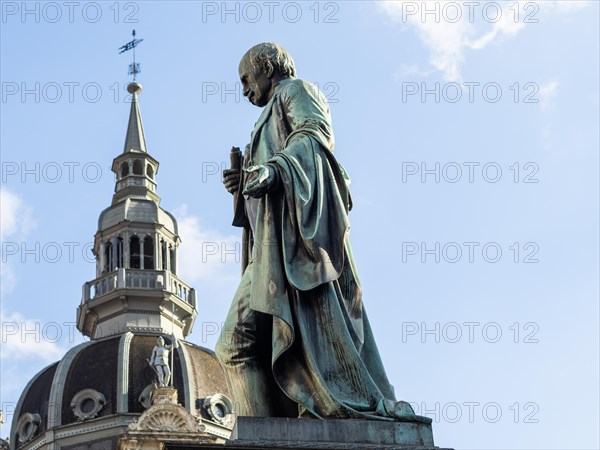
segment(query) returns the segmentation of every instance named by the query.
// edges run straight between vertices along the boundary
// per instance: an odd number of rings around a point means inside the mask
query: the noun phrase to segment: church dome
[[[11,449],[26,448],[35,448],[46,443],[48,430],[54,430],[53,441],[62,443],[60,448],[79,448],[69,446],[70,441],[81,442],[82,435],[89,434],[89,442],[98,440],[105,442],[106,448],[116,448],[119,437],[131,422],[143,414],[151,405],[150,393],[156,378],[154,370],[148,363],[159,334],[127,333],[121,335],[83,343],[73,348],[59,361],[43,369],[29,383],[23,392],[14,413],[11,436]],[[222,418],[215,415],[205,399],[222,398],[229,395],[223,371],[212,351],[184,341],[180,341],[174,353],[173,384],[177,392],[177,401],[188,413],[202,421],[220,423]]]

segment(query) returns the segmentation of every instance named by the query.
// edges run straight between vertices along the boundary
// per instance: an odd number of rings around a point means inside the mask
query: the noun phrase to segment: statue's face
[[[252,66],[249,56],[245,55],[239,66],[239,74],[243,89],[243,94],[254,106],[262,107],[266,105],[272,96],[273,78],[265,72],[264,68],[256,67]]]
[[[160,338],[157,338],[157,342],[159,346],[164,346],[164,339],[162,337],[158,337]]]

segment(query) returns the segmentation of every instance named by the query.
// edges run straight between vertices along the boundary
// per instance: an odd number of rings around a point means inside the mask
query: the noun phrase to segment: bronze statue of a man
[[[293,60],[283,48],[273,42],[253,46],[242,58],[238,69],[244,95],[253,104],[263,109],[253,131],[243,159],[242,169],[224,170],[224,185],[234,196],[235,209],[233,225],[244,227],[244,244],[248,245],[241,282],[235,295],[216,349],[217,357],[224,367],[238,415],[332,418],[362,418],[396,420],[420,420],[407,402],[397,402],[383,367],[361,299],[361,289],[348,238],[351,201],[346,173],[333,155],[334,141],[328,102],[316,86],[297,77]]]

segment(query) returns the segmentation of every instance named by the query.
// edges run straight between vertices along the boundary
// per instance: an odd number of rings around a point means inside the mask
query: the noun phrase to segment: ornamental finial
[[[135,62],[135,47],[144,40],[142,39],[135,39],[136,33],[133,29],[132,34],[133,39],[129,42],[118,49],[120,50],[119,54],[123,53],[130,50],[133,50],[132,59],[132,64],[129,65],[129,69],[128,73],[133,76],[134,85],[136,80],[136,75],[141,72],[140,64]]]

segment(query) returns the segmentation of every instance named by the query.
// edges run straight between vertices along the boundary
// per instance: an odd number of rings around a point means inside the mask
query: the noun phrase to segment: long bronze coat
[[[278,170],[280,187],[261,198],[258,206],[255,236],[251,236],[244,210],[244,201],[240,191],[236,196],[234,225],[243,227],[252,256],[251,308],[273,317],[271,360],[273,376],[286,395],[312,415],[323,418],[383,418],[380,411],[382,398],[395,400],[394,393],[385,373],[362,302],[361,289],[348,239],[349,229],[348,213],[351,203],[346,173],[333,155],[334,141],[328,104],[322,93],[313,84],[297,79],[288,79],[281,82],[255,125],[245,165],[270,164]]]

